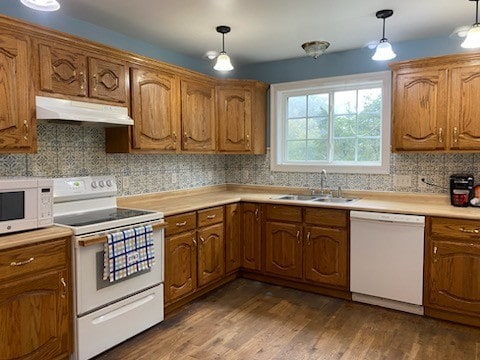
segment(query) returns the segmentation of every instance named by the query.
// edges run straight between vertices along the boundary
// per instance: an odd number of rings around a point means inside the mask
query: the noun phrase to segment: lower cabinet
[[[71,304],[72,298],[70,276],[70,237],[52,241],[44,242],[29,246],[0,251],[0,359],[67,359],[72,350],[72,323],[73,317]]]
[[[348,290],[348,250],[348,212],[344,210],[319,208],[304,208],[295,206],[275,205],[266,205],[265,258],[265,272],[286,278],[295,279],[324,286],[330,286],[341,289]]]
[[[231,273],[239,270],[242,260],[242,243],[241,239],[242,223],[242,207],[240,203],[235,203],[233,204],[229,204],[225,206],[225,269],[226,273]]]
[[[427,229],[425,261],[425,283],[424,296],[425,314],[432,316],[473,325],[480,326],[480,272],[480,228],[478,221],[458,219],[429,217],[427,221]]]
[[[165,301],[167,305],[203,287],[223,278],[225,274],[225,248],[224,225],[224,206],[204,210],[166,217],[167,226],[166,233],[165,280]]]
[[[242,223],[241,242],[241,255],[242,259],[241,264],[242,268],[250,270],[261,271],[261,259],[262,237],[262,209],[261,204],[253,203],[242,203],[242,215],[241,219]]]

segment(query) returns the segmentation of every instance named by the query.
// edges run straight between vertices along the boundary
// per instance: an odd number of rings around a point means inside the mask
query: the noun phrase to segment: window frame
[[[379,72],[322,78],[301,81],[273,84],[270,87],[270,121],[271,127],[270,131],[271,171],[302,172],[318,172],[324,169],[329,172],[338,173],[381,174],[386,174],[390,173],[391,121],[391,70]],[[381,163],[377,165],[317,163],[300,162],[295,164],[283,162],[286,145],[285,139],[286,123],[286,99],[291,96],[316,94],[314,93],[366,88],[372,85],[382,87],[382,107],[381,114],[382,122],[381,137]],[[329,117],[329,128],[332,125]]]

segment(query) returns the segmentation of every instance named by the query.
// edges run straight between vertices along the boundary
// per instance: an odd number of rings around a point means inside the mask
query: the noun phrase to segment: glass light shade
[[[303,48],[307,55],[315,59],[316,59],[326,51],[326,50],[330,45],[330,43],[326,41],[311,41],[313,42],[309,42],[302,44],[302,48]]]
[[[372,60],[379,61],[389,60],[395,58],[396,54],[393,50],[391,45],[386,39],[382,39],[379,43],[376,48],[375,54],[372,56]]]
[[[230,71],[234,69],[232,65],[229,57],[226,53],[222,51],[218,57],[214,66],[214,69],[218,71]]]
[[[480,23],[476,23],[469,30],[465,39],[461,45],[461,47],[466,48],[479,48],[480,46]]]
[[[55,11],[59,9],[60,8],[60,4],[55,0],[20,0],[22,4],[30,8],[41,11]]]

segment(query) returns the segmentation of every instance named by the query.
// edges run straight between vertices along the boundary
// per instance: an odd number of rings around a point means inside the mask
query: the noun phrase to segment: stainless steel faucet
[[[320,176],[321,188],[321,193],[323,196],[324,192],[324,189],[327,182],[327,173],[325,169],[322,169]]]

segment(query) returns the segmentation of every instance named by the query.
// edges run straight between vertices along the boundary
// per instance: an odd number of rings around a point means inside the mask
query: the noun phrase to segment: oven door
[[[104,262],[104,243],[82,246],[78,245],[78,237],[76,242],[74,258],[75,258],[75,269],[76,303],[77,315],[81,316],[94,310],[128,297],[141,291],[163,283],[164,279],[164,229],[160,229],[153,232],[155,259],[155,265],[148,270],[139,272],[118,281],[112,282],[108,280],[103,280]]]

